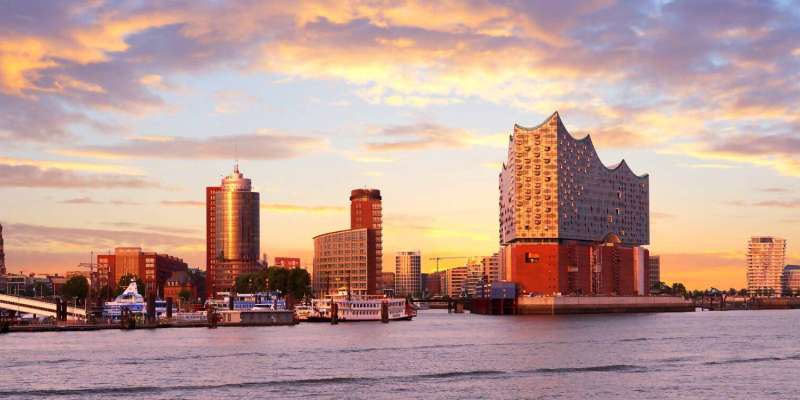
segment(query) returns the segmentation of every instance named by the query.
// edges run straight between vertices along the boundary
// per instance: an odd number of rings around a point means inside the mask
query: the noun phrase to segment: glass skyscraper
[[[234,286],[237,276],[257,271],[260,245],[260,194],[251,190],[251,180],[244,177],[236,165],[233,172],[222,180],[222,186],[207,189],[207,244],[214,253],[209,255],[207,276],[210,296],[220,291],[228,291]]]

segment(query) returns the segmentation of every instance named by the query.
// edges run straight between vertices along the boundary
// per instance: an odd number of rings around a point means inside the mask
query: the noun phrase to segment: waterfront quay
[[[159,319],[155,321],[149,321],[142,319],[135,319],[133,323],[129,321],[117,321],[92,323],[79,320],[59,321],[48,323],[31,323],[10,325],[0,321],[0,332],[57,332],[80,331],[92,331],[113,329],[122,330],[175,328],[198,328],[275,326],[286,326],[298,323],[293,310],[273,310],[267,311],[261,310],[259,311],[224,311],[215,313],[218,317],[212,322],[204,315],[200,318],[188,319]]]

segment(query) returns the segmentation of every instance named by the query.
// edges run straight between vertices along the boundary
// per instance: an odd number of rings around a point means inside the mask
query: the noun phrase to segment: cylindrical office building
[[[213,292],[230,290],[238,276],[256,271],[260,247],[260,215],[259,210],[260,202],[259,193],[251,191],[251,180],[246,178],[240,173],[237,165],[232,174],[223,179],[221,189],[215,193],[215,242],[216,260],[213,273]]]

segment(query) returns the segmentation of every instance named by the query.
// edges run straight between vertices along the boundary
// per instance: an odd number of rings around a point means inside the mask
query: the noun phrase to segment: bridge
[[[57,304],[50,302],[24,297],[0,294],[0,309],[16,312],[18,314],[26,313],[27,314],[33,314],[37,316],[43,316],[57,318]],[[67,306],[66,314],[68,319],[86,319],[86,312],[84,309]]]

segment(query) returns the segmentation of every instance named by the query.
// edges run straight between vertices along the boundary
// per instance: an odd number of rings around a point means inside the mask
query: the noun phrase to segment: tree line
[[[283,294],[291,295],[296,299],[301,299],[311,294],[311,289],[310,285],[311,279],[309,273],[304,269],[298,267],[290,269],[272,266],[256,272],[239,276],[236,280],[234,290],[238,293],[251,293],[271,291],[277,291]]]

